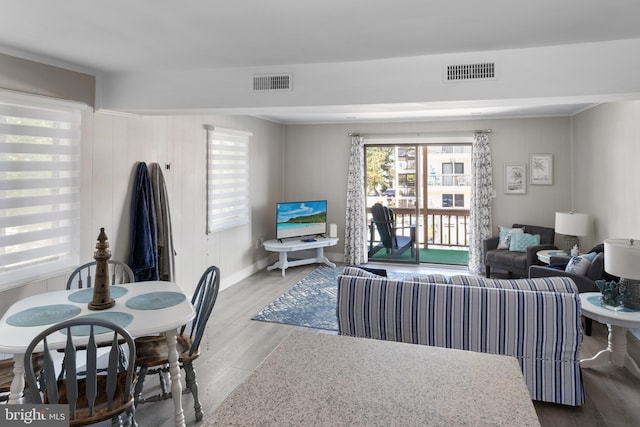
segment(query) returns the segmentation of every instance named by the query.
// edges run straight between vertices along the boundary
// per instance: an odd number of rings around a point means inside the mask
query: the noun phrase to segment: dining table
[[[93,288],[74,289],[42,293],[26,297],[14,303],[6,312],[0,320],[0,353],[14,354],[14,377],[10,388],[9,403],[22,403],[25,384],[24,373],[24,354],[28,345],[42,331],[52,325],[70,319],[84,317],[92,317],[111,321],[126,329],[134,337],[150,335],[161,333],[165,335],[169,349],[169,365],[176,426],[185,426],[185,419],[182,407],[182,388],[177,348],[177,329],[192,320],[195,316],[194,308],[181,287],[177,283],[162,281],[147,281],[110,286],[110,295],[115,301],[115,306],[102,310],[90,310],[87,304],[93,300]],[[51,349],[64,348],[67,336],[59,332],[49,337],[48,344]],[[79,342],[87,337],[79,336],[73,340]],[[106,342],[112,338],[108,334],[103,334]]]

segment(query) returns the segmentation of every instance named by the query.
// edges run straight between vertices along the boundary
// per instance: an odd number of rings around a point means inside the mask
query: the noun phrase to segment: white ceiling
[[[94,74],[154,70],[272,66],[276,65],[327,63],[544,46],[640,38],[640,0],[538,0],[534,1],[478,0],[326,0],[313,2],[301,0],[218,0],[214,1],[140,0],[89,1],[85,0],[0,0],[0,52]],[[488,117],[571,115],[593,104],[587,100],[567,100],[557,99],[543,106],[529,102],[475,102],[471,104],[450,106],[425,103],[288,109],[284,108],[257,109],[246,113],[286,122],[447,119],[480,115]]]

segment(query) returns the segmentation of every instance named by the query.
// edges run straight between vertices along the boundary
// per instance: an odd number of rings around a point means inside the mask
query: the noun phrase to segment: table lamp
[[[607,273],[620,277],[620,282],[630,291],[630,295],[621,302],[623,306],[631,309],[640,310],[640,242],[633,239],[606,239],[604,242],[604,268]]]
[[[579,246],[578,236],[588,236],[590,229],[590,223],[588,214],[569,212],[555,212],[555,231],[556,233],[565,235],[565,246],[567,253],[571,253],[572,246]]]

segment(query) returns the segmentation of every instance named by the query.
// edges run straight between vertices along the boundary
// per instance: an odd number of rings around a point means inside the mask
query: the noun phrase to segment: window
[[[37,97],[0,93],[0,282],[5,288],[13,284],[30,281],[79,264],[80,172],[81,106]]]
[[[442,207],[446,208],[449,207],[464,207],[464,194],[442,194]]]
[[[248,132],[218,128],[206,124],[208,144],[207,167],[207,233],[209,233],[249,223],[250,202],[249,197],[249,137],[253,135]]]

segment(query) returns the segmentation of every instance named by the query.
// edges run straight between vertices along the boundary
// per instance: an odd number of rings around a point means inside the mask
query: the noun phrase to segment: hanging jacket
[[[129,264],[134,274],[135,282],[142,281],[158,280],[158,259],[156,226],[155,209],[150,178],[147,166],[143,161],[137,164],[131,207],[130,250]]]

